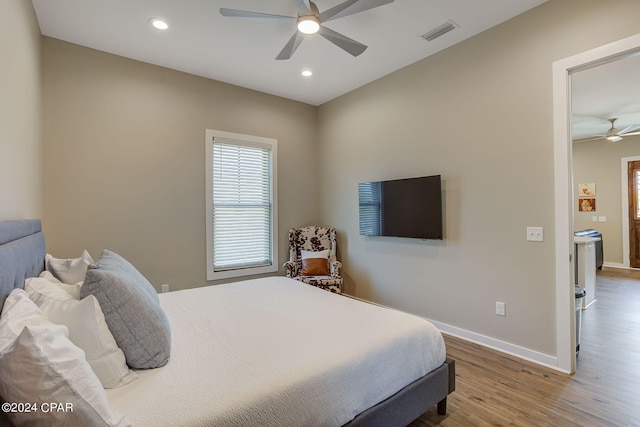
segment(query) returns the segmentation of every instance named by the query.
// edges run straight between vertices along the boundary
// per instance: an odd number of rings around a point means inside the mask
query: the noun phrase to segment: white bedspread
[[[442,364],[445,359],[445,346],[441,335],[432,324],[418,317],[368,304],[280,277],[267,278],[161,294],[160,301],[170,321],[172,332],[172,352],[170,362],[162,368],[139,372],[139,379],[126,386],[107,391],[111,408],[123,412],[136,427],[216,426],[340,426],[351,420],[357,414],[381,401]]]

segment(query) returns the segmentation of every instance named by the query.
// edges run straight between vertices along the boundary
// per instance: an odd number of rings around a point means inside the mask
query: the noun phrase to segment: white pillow
[[[6,299],[0,315],[0,354],[12,345],[27,324],[32,325],[50,325],[51,323],[38,307],[29,298],[26,292],[20,289],[14,289]],[[20,309],[13,308],[13,306],[20,304]],[[21,302],[25,298],[27,302]]]
[[[3,333],[0,339],[0,394],[7,403],[28,403],[35,406],[36,411],[26,412],[7,412],[7,415],[16,427],[36,425],[59,426],[78,425],[126,427],[131,425],[123,416],[110,410],[105,391],[97,378],[84,358],[83,351],[68,340],[66,327],[46,322],[46,318],[23,290],[15,289],[6,299],[0,319],[0,329]],[[63,403],[65,411],[51,410],[51,403]],[[14,338],[9,344],[7,339],[15,331],[20,331]]]
[[[55,258],[50,254],[46,254],[45,259],[45,269],[50,272],[58,279],[64,283],[69,284],[75,284],[79,282],[83,282],[87,271],[88,266],[94,262],[88,251],[84,250],[80,258],[68,259],[61,259]]]
[[[83,282],[79,282],[75,284],[66,284],[57,279],[51,272],[45,270],[41,273],[39,277],[43,278],[63,289],[71,295],[74,299],[79,300],[80,298],[80,290]]]
[[[49,319],[53,323],[67,326],[69,330],[69,339],[85,352],[86,360],[100,380],[104,388],[116,388],[129,383],[138,376],[128,369],[124,354],[117,344],[107,325],[102,311],[96,298],[91,295],[81,300],[76,300],[64,290],[43,278],[30,278],[25,281],[25,289],[29,296]]]
[[[311,251],[301,250],[301,259],[316,258],[321,258],[328,259],[329,254],[329,250],[315,251]]]

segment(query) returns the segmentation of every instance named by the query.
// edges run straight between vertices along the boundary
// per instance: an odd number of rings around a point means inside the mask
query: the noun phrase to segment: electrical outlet
[[[527,241],[543,241],[544,238],[543,233],[543,227],[527,227]]]
[[[161,288],[161,292],[164,293],[170,292],[169,291],[169,284],[162,284]]]
[[[506,316],[506,304],[503,302],[496,302],[496,315],[501,316]]]

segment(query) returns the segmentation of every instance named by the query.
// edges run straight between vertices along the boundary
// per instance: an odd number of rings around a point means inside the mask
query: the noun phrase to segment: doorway
[[[633,268],[630,261],[631,257],[631,234],[630,230],[631,228],[630,219],[631,215],[630,206],[630,199],[632,204],[634,199],[629,197],[629,164],[632,162],[640,162],[640,146],[638,156],[623,157],[621,161],[621,169],[622,215],[622,232],[623,236],[627,236],[623,241],[623,247],[624,261],[622,266],[625,268]],[[635,202],[635,206],[637,206],[637,199]]]
[[[576,367],[575,346],[575,326],[574,309],[575,301],[573,289],[574,278],[573,217],[574,208],[572,160],[571,115],[571,85],[570,74],[579,70],[604,64],[639,51],[640,47],[640,34],[553,63],[554,117],[554,156],[555,220],[556,286],[556,322],[557,368],[562,371],[573,373]]]
[[[624,55],[585,69],[579,68],[571,73],[571,125],[574,191],[574,230],[595,229],[602,232],[608,267],[630,268],[630,247],[640,249],[636,242],[629,242],[629,229],[639,229],[635,224],[629,224],[629,205],[622,199],[628,199],[633,203],[633,197],[629,198],[627,161],[639,160],[640,152],[640,82],[637,78],[640,73],[640,55]]]
[[[640,161],[630,161],[627,165],[627,172],[628,214],[629,232],[628,236],[630,249],[629,258],[631,268],[640,268],[640,214],[638,200],[638,196],[640,189]]]

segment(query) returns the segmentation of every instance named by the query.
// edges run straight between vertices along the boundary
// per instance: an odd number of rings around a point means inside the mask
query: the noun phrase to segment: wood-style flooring
[[[448,397],[447,415],[440,417],[433,408],[411,424],[411,427],[441,426],[445,427],[470,426],[611,426],[640,427],[640,272],[606,268],[597,274],[597,302],[582,312],[582,326],[581,348],[577,364],[577,373],[568,375],[446,335],[447,354],[456,359],[456,391]]]

